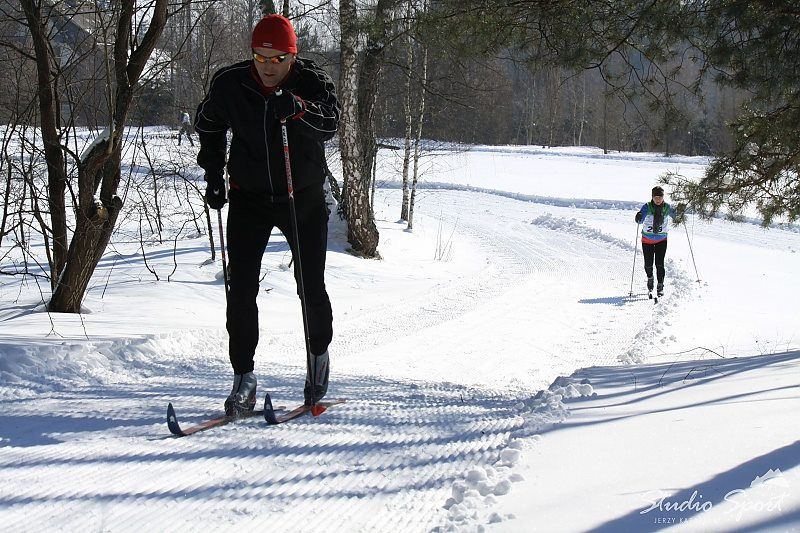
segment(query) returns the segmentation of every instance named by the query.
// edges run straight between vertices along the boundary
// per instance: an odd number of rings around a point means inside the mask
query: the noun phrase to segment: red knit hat
[[[297,54],[297,38],[293,27],[290,21],[281,15],[271,14],[262,18],[253,29],[251,43],[252,48],[260,47],[273,49],[294,54]]]

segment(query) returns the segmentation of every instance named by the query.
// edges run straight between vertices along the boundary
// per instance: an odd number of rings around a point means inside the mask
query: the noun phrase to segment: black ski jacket
[[[276,202],[287,201],[288,193],[280,123],[275,117],[273,106],[274,94],[266,94],[251,73],[252,59],[223,68],[213,75],[208,93],[198,107],[195,119],[195,129],[202,145],[196,161],[206,171],[206,182],[222,180],[226,163],[227,131],[232,130],[230,153],[227,163],[231,188],[252,196],[256,199]],[[305,112],[287,121],[287,134],[289,142],[293,187],[296,192],[313,185],[322,185],[326,175],[324,142],[332,138],[337,130],[340,111],[333,83],[323,70],[309,60],[296,58],[295,64],[280,87],[303,99],[306,108]]]

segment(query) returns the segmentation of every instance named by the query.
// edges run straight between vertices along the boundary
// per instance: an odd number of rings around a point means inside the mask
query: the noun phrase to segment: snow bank
[[[591,240],[598,240],[612,244],[626,250],[631,250],[635,247],[630,243],[590,227],[575,218],[567,219],[563,217],[552,216],[549,212],[532,220],[531,224],[557,231],[564,231]]]
[[[197,354],[205,352],[221,352],[225,343],[221,332],[213,330],[188,331],[138,337],[113,338],[93,340],[65,339],[57,337],[36,339],[23,343],[0,338],[0,384],[25,385],[14,389],[15,398],[22,390],[37,394],[44,391],[61,390],[72,387],[127,382],[137,382],[146,377],[162,374],[177,364],[196,365]],[[9,391],[4,387],[0,387],[0,391]]]
[[[560,376],[545,390],[540,391],[532,398],[519,402],[515,407],[524,424],[513,432],[506,447],[500,451],[492,465],[472,467],[462,479],[453,483],[450,496],[443,507],[448,511],[446,524],[436,531],[482,531],[484,525],[501,523],[515,518],[514,513],[498,513],[496,509],[499,497],[505,496],[513,490],[514,484],[525,480],[517,467],[525,449],[539,442],[540,437],[538,433],[565,420],[569,413],[563,399],[579,398],[593,395],[593,389],[588,379],[579,380]]]
[[[500,515],[515,514],[515,519],[492,531],[657,531],[675,526],[681,531],[796,531],[800,514],[800,446],[796,430],[798,396],[797,366],[800,361],[800,351],[723,359],[710,353],[708,358],[637,365],[586,368],[553,382],[551,393],[571,395],[592,389],[592,395],[563,399],[568,416],[545,432],[535,448],[523,448],[519,465],[525,473],[533,471],[504,498],[499,498],[494,512]]]

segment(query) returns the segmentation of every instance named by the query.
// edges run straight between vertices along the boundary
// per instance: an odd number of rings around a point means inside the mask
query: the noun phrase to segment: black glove
[[[275,116],[279,121],[289,119],[301,113],[305,110],[305,106],[303,100],[290,92],[283,90],[280,95],[276,95],[273,100],[273,104]]]
[[[207,176],[206,178],[207,184],[205,195],[206,202],[211,209],[220,210],[227,202],[225,186],[225,183],[223,179],[215,178],[211,179]]]
[[[642,219],[642,214],[641,212],[637,212],[637,213],[635,216],[635,220],[637,223],[637,224],[641,223]]]
[[[672,220],[674,225],[678,225],[682,224],[685,220],[686,204],[680,203],[676,206],[675,215]]]

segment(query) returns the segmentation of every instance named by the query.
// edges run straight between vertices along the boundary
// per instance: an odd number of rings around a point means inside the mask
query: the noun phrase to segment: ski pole
[[[221,253],[222,257],[224,285],[225,287],[226,301],[227,301],[229,290],[229,283],[227,269],[226,248],[225,246],[223,225],[221,209],[218,209],[218,220],[220,240]]]
[[[631,281],[630,291],[629,296],[633,297],[633,291],[632,293],[634,277],[635,272],[636,256],[638,249],[639,231],[640,223],[637,223],[636,233],[635,240],[635,244],[633,262]]]
[[[689,238],[688,231],[688,230],[685,223],[684,225],[685,233],[686,233],[687,241],[688,242],[693,263],[697,278],[697,282],[699,283],[701,281],[699,275],[696,264],[695,259],[693,252],[691,241]]]
[[[280,119],[281,131],[288,193],[289,199],[290,221],[295,244],[296,258],[297,280],[300,294],[304,331],[304,335],[307,358],[307,368],[310,376],[311,394],[311,412],[315,417],[322,413],[316,406],[316,357],[311,353],[306,302],[300,248],[299,237],[295,206],[289,144],[286,123],[286,119]],[[279,97],[283,92],[279,90],[274,94]]]

